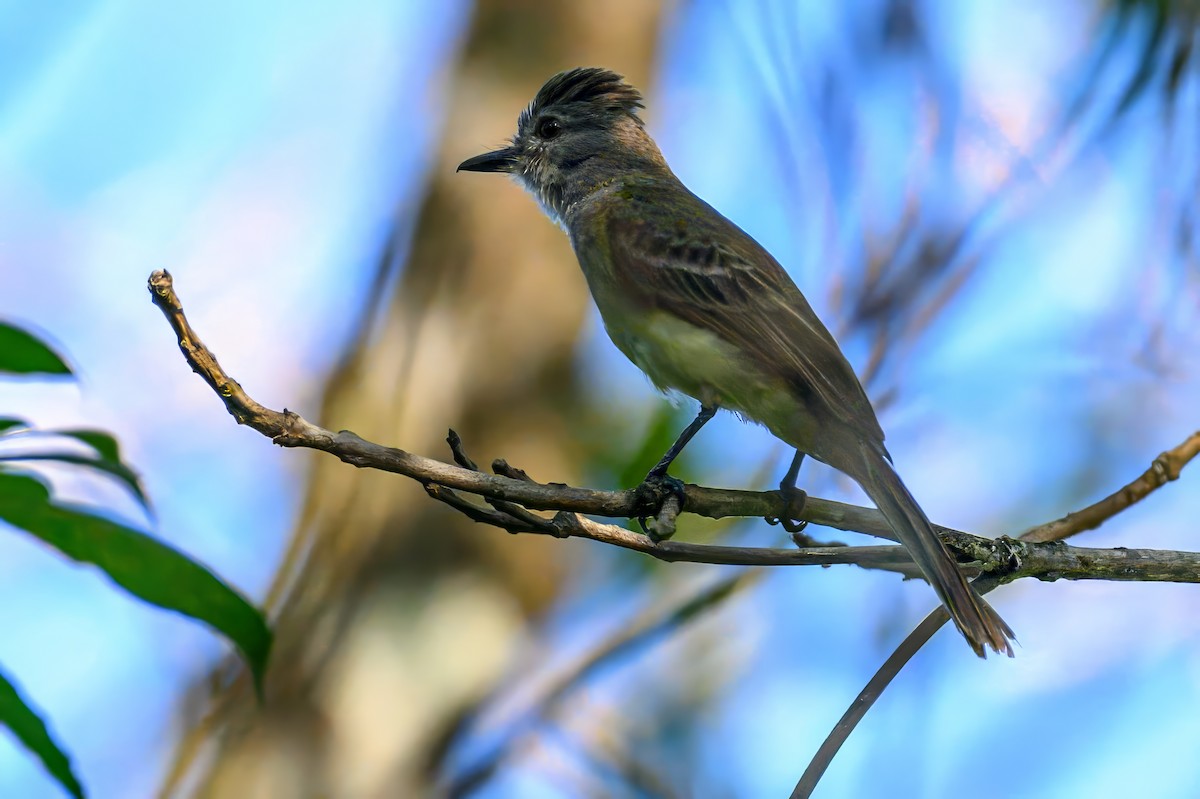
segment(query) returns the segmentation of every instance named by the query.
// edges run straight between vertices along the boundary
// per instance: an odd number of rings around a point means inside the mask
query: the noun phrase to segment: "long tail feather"
[[[900,541],[940,597],[958,628],[979,656],[986,657],[986,647],[1012,657],[1013,651],[1010,641],[1015,639],[1013,632],[994,609],[972,588],[960,571],[955,561],[935,533],[930,522],[881,451],[867,442],[862,442],[863,466],[859,474],[852,474],[886,518]]]

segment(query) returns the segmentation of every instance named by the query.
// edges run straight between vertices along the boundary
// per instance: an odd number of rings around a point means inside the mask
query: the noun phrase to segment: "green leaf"
[[[62,358],[41,341],[26,331],[0,321],[0,373],[70,375],[71,371]]]
[[[20,419],[4,417],[0,419],[0,436],[12,431],[23,429],[28,427],[28,423]]]
[[[261,612],[209,570],[174,549],[148,535],[79,508],[53,502],[46,485],[31,475],[0,471],[0,519],[35,536],[72,559],[99,567],[118,585],[142,600],[202,621],[226,636],[241,650],[260,689],[273,637]]]
[[[69,794],[78,799],[84,799],[85,793],[81,784],[73,772],[69,758],[52,738],[44,722],[22,697],[14,685],[0,671],[0,724],[7,726],[24,746],[41,760],[45,768],[63,787]]]
[[[73,438],[87,445],[97,452],[102,459],[110,462],[121,463],[118,441],[111,435],[102,431],[90,429],[73,429],[48,431],[52,434]]]
[[[66,453],[32,453],[26,454],[0,455],[0,462],[52,461],[92,468],[105,473],[121,481],[148,512],[150,508],[149,501],[141,485],[138,475],[122,463],[103,460],[85,456]]]
[[[92,468],[105,473],[123,482],[145,510],[152,513],[149,501],[137,473],[121,461],[119,444],[113,436],[105,432],[91,429],[70,429],[68,430],[32,431],[38,436],[60,436],[74,439],[92,448],[99,457],[95,457],[66,453],[42,452],[22,452],[0,455],[0,462],[41,461],[54,461]],[[0,435],[3,431],[4,420],[0,419]],[[19,424],[18,420],[11,420]]]

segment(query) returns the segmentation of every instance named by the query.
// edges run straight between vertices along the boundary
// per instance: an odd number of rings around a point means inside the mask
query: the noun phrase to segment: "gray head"
[[[636,110],[642,107],[642,95],[618,75],[602,68],[576,68],[551,77],[519,117],[517,132],[509,146],[468,159],[458,166],[459,171],[498,172],[510,173],[538,198],[547,212],[561,224],[571,205],[614,179],[632,172],[663,171],[667,169],[656,145],[646,133]]]

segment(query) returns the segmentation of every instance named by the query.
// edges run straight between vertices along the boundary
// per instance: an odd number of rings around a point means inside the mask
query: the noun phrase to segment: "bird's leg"
[[[718,409],[714,406],[707,406],[701,405],[700,411],[693,421],[685,428],[660,460],[649,472],[646,479],[648,481],[653,479],[665,477],[670,466],[694,436],[715,414]]]
[[[804,530],[808,522],[796,520],[799,514],[803,509],[807,498],[806,492],[797,488],[796,483],[801,466],[806,455],[802,450],[797,450],[792,462],[779,485],[780,491],[787,504],[783,515],[779,517],[766,517],[769,524],[781,524],[785,530],[794,536]]]
[[[698,415],[680,434],[661,459],[649,472],[637,490],[641,496],[639,503],[643,508],[652,509],[657,513],[669,493],[676,495],[682,504],[684,489],[683,482],[667,474],[669,467],[699,430],[716,414],[717,407],[702,404]],[[654,537],[653,533],[647,529],[646,520],[650,514],[638,515],[638,521],[643,531]]]

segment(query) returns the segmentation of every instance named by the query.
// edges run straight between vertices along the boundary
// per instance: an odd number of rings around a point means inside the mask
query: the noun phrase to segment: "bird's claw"
[[[808,525],[807,521],[799,520],[798,517],[803,510],[807,500],[807,493],[801,489],[794,487],[780,488],[786,500],[786,504],[783,516],[768,516],[764,518],[770,525],[781,525],[783,529],[794,537],[805,529]]]
[[[671,537],[652,526],[648,526],[647,522],[659,516],[667,500],[672,497],[676,498],[681,509],[685,498],[685,484],[680,480],[665,473],[660,474],[651,472],[635,490],[638,511],[637,521],[642,531],[657,543]]]

